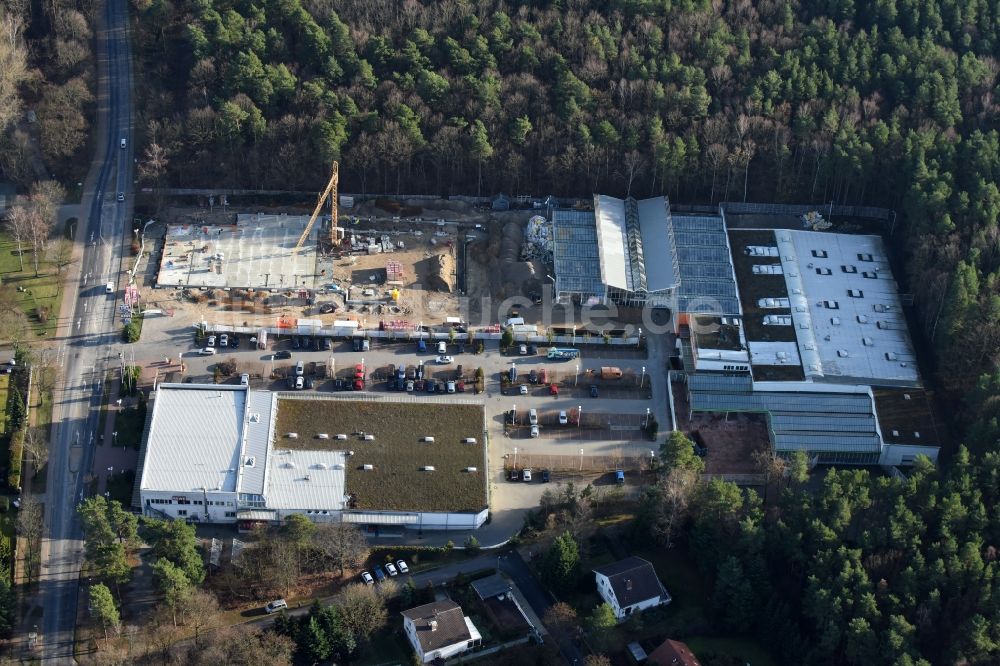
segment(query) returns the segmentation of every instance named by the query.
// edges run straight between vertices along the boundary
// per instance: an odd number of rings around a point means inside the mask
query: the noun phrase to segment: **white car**
[[[215,347],[216,343],[216,336],[212,335],[208,337],[206,344],[207,347]]]
[[[538,425],[538,417],[537,410],[532,407],[529,411],[529,424],[533,426]]]
[[[395,566],[390,562],[385,565],[386,570],[390,577],[397,576],[398,572]]]
[[[302,377],[304,374],[304,361],[297,361],[295,368],[295,375],[298,377]]]
[[[456,393],[456,382],[451,380],[446,383],[446,387],[447,393],[451,394]]]
[[[531,428],[530,432],[530,436],[531,438],[535,438],[539,437],[539,426],[535,425],[532,425]]]
[[[227,347],[229,344],[229,338],[227,334],[222,334],[219,339],[219,346],[222,347]]]
[[[525,482],[531,482],[532,478],[532,473],[530,469],[524,469],[522,472],[522,480]]]
[[[364,584],[369,585],[374,585],[374,580],[371,574],[367,571],[363,571],[361,575]]]
[[[529,392],[528,386],[524,384],[521,384],[519,388],[519,393],[522,395],[527,395]]]
[[[560,425],[568,425],[568,416],[566,411],[560,411],[558,417]]]
[[[444,355],[447,351],[447,346],[445,341],[439,341],[437,347],[437,351],[439,355]]]
[[[122,192],[118,192],[117,197],[117,201],[122,202],[125,200],[125,194]]]
[[[207,347],[197,352],[201,355],[215,355],[218,351],[213,347]]]
[[[409,570],[407,565],[404,560],[400,560],[395,563],[401,574],[408,574]]]
[[[243,373],[240,377],[240,382],[241,386],[248,386],[249,384],[250,375],[247,373]]]
[[[442,365],[450,364],[454,362],[453,356],[442,355],[437,357],[436,362],[437,364]]]
[[[122,149],[126,148],[127,144],[127,142],[126,138],[122,138],[120,141],[120,146]]]
[[[283,599],[279,599],[268,603],[265,608],[266,613],[271,614],[283,610],[287,609],[287,602]]]

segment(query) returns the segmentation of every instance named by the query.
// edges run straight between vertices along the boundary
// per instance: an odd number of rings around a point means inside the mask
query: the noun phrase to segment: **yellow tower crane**
[[[305,242],[315,223],[322,208],[324,202],[328,196],[332,196],[331,246],[336,246],[338,242],[337,240],[338,218],[338,203],[339,163],[334,161],[332,167],[331,177],[324,191],[320,194],[315,208],[308,222],[293,251],[297,253]]]

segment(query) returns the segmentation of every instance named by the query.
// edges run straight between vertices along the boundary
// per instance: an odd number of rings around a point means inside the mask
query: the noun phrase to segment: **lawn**
[[[8,390],[10,379],[10,375],[4,374],[0,376],[0,405],[2,405],[4,409],[4,413],[0,417],[0,436],[5,435],[6,433],[6,407],[8,394]]]
[[[326,450],[354,450],[346,469],[346,490],[354,499],[358,509],[442,511],[478,511],[486,506],[486,496],[483,442],[484,419],[482,406],[431,401],[412,403],[320,397],[316,396],[279,399],[275,449]],[[335,440],[338,434],[347,434],[348,440]],[[464,438],[475,438],[476,443],[463,443]],[[374,436],[373,440],[362,439],[363,434]],[[288,438],[287,433],[297,433],[297,438]],[[329,439],[318,439],[320,433],[326,434]]]
[[[369,665],[412,664],[414,653],[402,630],[402,623],[398,616],[390,619],[389,626],[373,636],[368,644],[366,644],[357,663]]]
[[[774,666],[775,663],[768,653],[755,643],[750,641],[738,639],[699,636],[701,637],[685,638],[684,641],[699,659],[708,660],[710,656],[717,655],[731,657],[736,659],[741,663],[752,664],[752,666]]]
[[[22,272],[17,252],[17,245],[8,234],[0,234],[0,275],[4,284],[15,287],[14,294],[18,308],[25,313],[34,334],[39,337],[50,337],[55,330],[58,319],[59,300],[62,278],[55,264],[43,259],[39,261],[39,276],[35,278],[33,257],[22,242],[24,270]]]

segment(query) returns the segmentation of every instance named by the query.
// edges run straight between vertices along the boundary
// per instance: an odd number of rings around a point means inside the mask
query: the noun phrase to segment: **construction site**
[[[163,210],[150,236],[154,241],[140,284],[147,302],[183,315],[184,319],[267,325],[279,317],[309,317],[327,324],[346,320],[396,330],[441,324],[462,315],[481,321],[480,302],[484,296],[499,300],[513,296],[538,299],[551,258],[550,230],[544,217],[527,210],[489,211],[458,201],[409,202],[386,199],[354,202],[352,197],[337,198],[339,168],[336,164],[326,189],[320,194],[311,215],[289,208],[259,206],[253,211],[174,207]]]

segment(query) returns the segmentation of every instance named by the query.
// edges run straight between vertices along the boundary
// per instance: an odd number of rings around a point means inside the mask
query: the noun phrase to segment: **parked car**
[[[550,482],[550,471],[547,469],[543,469],[541,472],[541,482],[546,483]]]
[[[218,351],[213,347],[206,347],[199,351],[199,355],[215,355]]]
[[[300,360],[296,363],[295,368],[295,375],[298,377],[302,377],[304,374],[304,362]]]
[[[300,349],[301,345],[298,336],[293,336],[292,339],[292,343],[293,349]]]
[[[408,574],[409,572],[408,566],[404,560],[397,560],[396,564],[401,574]]]
[[[531,482],[532,478],[532,473],[530,469],[524,469],[522,473],[522,480],[525,482]]]
[[[265,607],[265,611],[268,615],[279,611],[287,609],[287,602],[283,599],[278,599],[268,603]]]
[[[439,355],[443,355],[447,353],[447,345],[445,341],[439,341],[437,345],[437,352]]]
[[[538,414],[536,408],[530,408],[529,411],[529,424],[534,426],[538,424]]]
[[[332,350],[332,342],[331,338],[325,336],[324,341],[324,351],[328,351]]]
[[[206,342],[206,346],[209,347],[215,347],[216,343],[216,336],[212,335],[210,335],[207,340]]]
[[[615,477],[617,485],[623,485],[625,482],[624,470],[618,469],[615,473]]]
[[[599,394],[598,387],[595,385],[591,385],[589,391],[590,389],[590,397],[595,398],[597,398]]]
[[[292,356],[291,352],[287,350],[279,350],[272,355],[276,359],[290,359]]]
[[[427,380],[426,383],[426,391],[429,393],[433,393],[435,392],[436,384],[433,380]]]
[[[529,384],[538,384],[538,374],[536,370],[531,370],[528,377]]]
[[[386,575],[383,570],[381,566],[376,565],[373,569],[374,575],[378,582],[382,582],[386,579]]]
[[[519,388],[519,394],[523,395],[527,395],[529,392],[528,386],[526,384],[522,384]]]
[[[519,355],[526,355],[528,354],[528,350],[526,345],[524,344],[520,344],[519,347]]]
[[[558,396],[559,394],[559,389],[557,385],[558,384],[552,383],[549,387],[549,391],[550,395],[554,396]]]
[[[513,482],[520,481],[520,471],[516,469],[508,470],[508,480]]]
[[[539,426],[535,425],[532,425],[531,428],[530,432],[530,436],[531,438],[535,438],[539,437],[540,434],[539,430]]]
[[[413,392],[414,390],[414,381],[412,380],[407,380],[406,383],[405,388],[406,392]]]
[[[399,573],[398,572],[394,564],[390,562],[385,565],[385,568],[391,578],[395,576]]]
[[[442,365],[450,364],[454,362],[454,357],[446,355],[442,355],[437,357],[436,362],[437,364]]]
[[[422,352],[420,353],[426,352],[426,344],[425,340],[421,339],[418,342],[417,349],[418,347],[418,352]]]
[[[242,373],[240,377],[240,384],[243,386],[248,386],[249,384],[250,375],[247,373]]]
[[[235,349],[239,348],[239,338],[235,335],[231,338],[230,343],[230,347],[234,348]]]
[[[564,410],[559,412],[558,419],[560,425],[567,425],[569,421],[568,422],[568,417],[567,412]]]
[[[446,384],[446,390],[448,394],[456,393],[456,384],[454,380],[449,380]]]
[[[533,355],[537,354],[537,349],[536,345],[532,344],[529,344],[527,348],[527,354],[529,355]]]
[[[374,585],[374,580],[371,574],[367,571],[363,571],[361,574],[362,581],[367,585]]]

